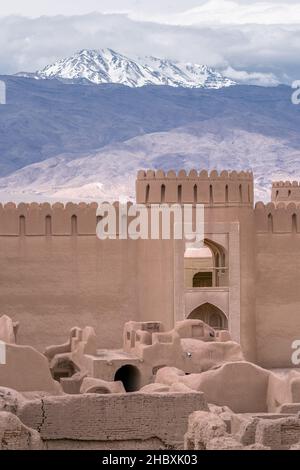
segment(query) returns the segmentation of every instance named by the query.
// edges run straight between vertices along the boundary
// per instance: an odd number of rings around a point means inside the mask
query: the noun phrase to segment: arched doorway
[[[184,259],[184,267],[185,287],[189,289],[194,288],[221,287],[228,285],[228,269],[226,265],[226,258],[225,249],[220,245],[207,239],[205,239],[202,247],[194,247],[190,246],[185,250]]]
[[[206,303],[196,308],[189,314],[188,319],[197,319],[203,321],[210,326],[215,329],[228,329],[228,322],[227,318],[223,312],[217,307],[209,303]]]
[[[114,381],[121,381],[123,384],[126,391],[127,392],[133,392],[139,390],[140,386],[141,377],[139,376],[141,375],[139,370],[137,367],[128,364],[123,366],[117,370],[115,374]]]

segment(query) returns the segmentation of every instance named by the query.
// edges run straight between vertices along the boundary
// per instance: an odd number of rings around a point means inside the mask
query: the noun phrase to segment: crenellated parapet
[[[52,205],[45,203],[40,204],[36,203],[27,204],[23,203],[17,205],[13,203],[8,203],[4,205],[0,204],[0,236],[32,236],[55,235],[59,236],[66,235],[95,235],[96,231],[97,218],[96,217],[97,203],[88,204],[84,203],[77,204],[71,203],[64,204],[60,203],[56,203]]]
[[[194,204],[199,203],[208,206],[235,207],[253,207],[253,176],[251,172],[213,172],[191,170],[188,174],[183,170],[176,173],[172,170],[166,173],[161,170],[155,171],[139,171],[137,179],[137,203],[142,204]],[[15,203],[0,204],[0,236],[45,236],[96,235],[98,203],[82,203],[56,203],[52,205],[48,203],[14,204]],[[265,204],[260,202],[256,204],[254,211],[256,231],[263,233],[300,233],[300,184],[296,182],[274,182],[272,189],[272,202]],[[112,203],[116,210],[116,233],[120,234],[120,206],[119,202]],[[126,224],[131,221],[132,215],[128,215]],[[128,201],[127,206],[127,212],[132,204]],[[122,205],[122,215],[124,210],[124,205]]]
[[[98,203],[94,202],[88,204],[83,202],[76,204],[70,202],[66,204],[60,203],[56,203],[52,205],[48,203],[32,203],[28,204],[24,203],[16,204],[11,202],[4,205],[0,204],[0,236],[54,236],[91,235],[96,236],[96,228],[101,216],[97,216]],[[111,203],[102,202],[102,204],[112,205],[114,208],[116,227],[116,236],[120,233],[121,228],[119,218],[128,212],[133,203],[129,201],[124,205],[118,201]],[[129,215],[126,219],[126,225],[135,217]],[[105,216],[109,214],[105,209]]]
[[[172,204],[176,203],[183,204],[196,204],[196,203],[214,206],[232,205],[237,206],[253,206],[254,193],[253,188],[253,176],[252,172],[221,171],[219,174],[215,169],[209,173],[205,170],[200,171],[192,170],[187,174],[185,170],[181,170],[177,173],[171,170],[166,173],[162,170],[155,171],[151,170],[146,171],[142,170],[138,172],[136,184],[136,197],[138,203],[147,204],[155,204],[165,203]]]
[[[272,203],[265,204],[261,202],[258,202],[255,207],[255,224],[257,232],[266,233],[275,233],[279,234],[288,233],[300,233],[300,204],[292,203],[286,204],[284,201],[277,204]]]
[[[274,204],[279,204],[277,203],[283,202],[287,204],[291,202],[300,203],[300,183],[297,181],[278,181],[272,183],[272,192],[271,199]]]

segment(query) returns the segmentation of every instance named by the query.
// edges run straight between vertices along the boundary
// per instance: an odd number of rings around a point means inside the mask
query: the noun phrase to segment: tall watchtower
[[[148,204],[157,204],[164,203],[173,204],[177,203],[182,204],[194,204],[199,203],[209,206],[253,206],[253,176],[251,172],[223,171],[219,174],[215,169],[209,173],[204,170],[200,172],[192,170],[187,174],[185,170],[181,170],[177,173],[172,170],[166,173],[162,170],[154,171],[150,170],[146,171],[141,170],[138,174],[136,185],[136,195],[137,203]]]
[[[278,182],[273,182],[272,187],[272,193],[271,198],[272,202],[276,205],[280,203],[285,203],[287,204],[292,202],[298,204],[296,203],[300,203],[300,186],[299,182],[295,181],[291,182],[292,181],[276,181]]]
[[[177,172],[171,170],[166,173],[162,170],[138,172],[136,184],[136,195],[137,203],[149,206],[153,204],[204,204],[204,215],[205,249],[211,252],[210,265],[203,269],[203,263],[209,261],[198,259],[188,259],[189,255],[184,242],[174,244],[174,257],[169,278],[172,279],[174,296],[173,301],[174,319],[193,318],[206,319],[211,318],[212,324],[227,325],[233,339],[242,343],[247,358],[254,359],[255,343],[255,319],[254,310],[255,300],[252,287],[254,283],[254,211],[253,207],[254,195],[252,172],[223,171],[219,173],[215,170],[210,172],[191,170],[188,174],[184,169]],[[191,266],[197,266],[199,285],[189,284]],[[169,243],[169,254],[173,245]],[[167,249],[161,254],[164,258]],[[218,323],[217,318],[223,320]]]

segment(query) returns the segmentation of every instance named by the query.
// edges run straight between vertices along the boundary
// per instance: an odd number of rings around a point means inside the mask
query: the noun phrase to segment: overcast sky
[[[166,23],[190,25],[207,22],[230,23],[260,23],[267,24],[300,22],[300,9],[299,0],[99,0],[42,0],[10,0],[0,7],[1,16],[16,14],[33,17],[44,15],[80,15],[95,12],[105,13],[110,12],[126,13],[133,19],[138,19],[158,21]]]
[[[116,0],[42,0],[11,0],[0,5],[0,73],[14,73],[21,70],[34,71],[62,57],[67,56],[80,49],[108,47],[132,56],[151,54],[170,58],[207,64],[226,72],[229,76],[252,83],[273,84],[279,81],[288,83],[293,80],[300,79],[300,0]]]

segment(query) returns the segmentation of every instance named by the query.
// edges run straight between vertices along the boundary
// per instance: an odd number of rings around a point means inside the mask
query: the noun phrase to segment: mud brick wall
[[[117,441],[144,440],[157,438],[167,445],[183,445],[183,437],[187,429],[189,415],[196,410],[206,410],[207,406],[202,392],[163,394],[145,394],[137,392],[129,394],[96,395],[92,394],[73,396],[47,397],[40,399],[26,402],[21,408],[18,415],[23,423],[39,432],[44,441],[61,440],[86,441]]]

